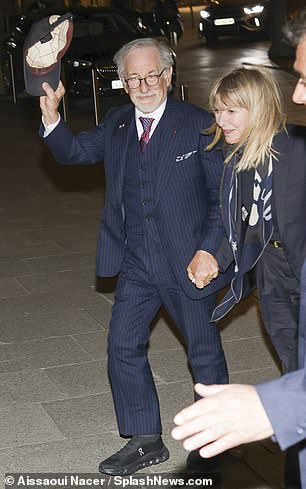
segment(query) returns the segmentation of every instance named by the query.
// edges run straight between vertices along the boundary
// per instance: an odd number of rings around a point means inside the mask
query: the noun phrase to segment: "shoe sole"
[[[121,471],[117,470],[107,469],[103,469],[103,467],[99,466],[99,472],[104,473],[108,475],[116,475],[123,476],[132,474],[143,468],[165,462],[165,461],[169,459],[169,450],[165,447],[160,450],[156,452],[144,456],[139,460],[133,464],[131,464],[127,467]]]

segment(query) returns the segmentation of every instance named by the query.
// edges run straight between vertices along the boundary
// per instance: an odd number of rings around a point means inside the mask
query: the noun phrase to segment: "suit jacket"
[[[267,169],[268,163],[264,166],[257,169],[260,176],[258,184],[260,191],[258,202],[259,221],[255,230],[250,226],[243,227],[241,215],[241,201],[239,201],[239,182],[238,187],[237,208],[231,209],[229,202],[229,196],[231,189],[231,183],[235,173],[233,161],[225,167],[223,176],[220,196],[223,220],[228,238],[232,235],[231,226],[233,222],[236,229],[237,239],[236,243],[237,248],[234,252],[229,244],[229,238],[224,240],[216,255],[220,268],[224,270],[236,259],[236,271],[230,289],[214,312],[212,319],[217,320],[224,316],[241,298],[246,296],[255,285],[255,282],[249,283],[249,273],[260,258],[271,237],[273,230],[273,226],[271,218],[271,202],[267,198],[272,184],[272,211],[273,221],[277,226],[285,255],[295,277],[299,279],[303,263],[306,256],[306,227],[305,223],[306,209],[306,145],[305,128],[298,126],[288,126],[286,130],[274,137],[273,146],[276,151],[277,160],[273,159],[273,171],[271,180]]]
[[[200,249],[207,251],[214,255],[224,235],[224,231],[219,206],[219,188],[223,165],[220,151],[205,152],[204,149],[209,140],[199,132],[211,123],[211,117],[207,112],[188,103],[179,101],[169,96],[163,116],[159,123],[163,125],[164,130],[160,149],[155,186],[155,198],[154,217],[164,250],[177,280],[182,288],[189,297],[199,299],[216,291],[229,282],[232,273],[230,269],[202,290],[197,289],[188,279],[186,269],[196,251]],[[88,165],[104,162],[106,178],[106,204],[100,223],[97,251],[97,276],[113,276],[119,273],[127,244],[124,226],[123,184],[127,150],[131,131],[136,131],[134,105],[129,104],[111,110],[103,122],[92,131],[73,135],[63,120],[44,140],[58,162],[67,165]],[[154,133],[149,143],[154,145]]]
[[[299,370],[285,375],[278,379],[267,383],[255,386],[268,416],[274,429],[275,437],[282,450],[284,450],[294,445],[299,444],[299,460],[302,488],[306,489],[306,260],[302,269],[301,282],[301,294],[298,344],[299,352]]]

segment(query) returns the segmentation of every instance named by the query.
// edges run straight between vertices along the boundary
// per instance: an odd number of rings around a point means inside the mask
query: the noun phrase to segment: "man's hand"
[[[40,96],[40,107],[42,112],[43,120],[44,125],[47,126],[57,122],[59,117],[58,108],[63,97],[65,93],[65,88],[60,80],[57,90],[55,91],[51,88],[49,84],[45,82],[42,86],[47,96]]]
[[[214,257],[209,253],[203,250],[198,250],[195,254],[193,258],[187,268],[188,278],[194,283],[197,288],[201,289],[208,285],[212,280],[218,276],[218,264]]]
[[[215,385],[207,386],[200,384],[195,384],[195,391],[203,398],[184,409],[175,416],[174,423],[178,426],[172,430],[172,437],[177,440],[184,440],[183,445],[186,450],[191,451],[201,448],[200,455],[205,458],[212,457],[222,452],[241,444],[261,440],[273,435],[273,428],[266,413],[254,386],[248,385]]]

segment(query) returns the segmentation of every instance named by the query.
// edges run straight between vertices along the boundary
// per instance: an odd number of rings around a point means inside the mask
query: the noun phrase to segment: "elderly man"
[[[291,447],[286,466],[286,486],[291,489],[300,487],[306,489],[306,261],[301,273],[301,296],[299,330],[299,355],[298,362],[299,370],[284,376],[279,379],[256,386],[244,385],[212,386],[196,385],[195,390],[202,399],[178,413],[173,421],[177,426],[172,433],[173,437],[178,440],[185,439],[184,446],[186,450],[200,449],[200,456],[205,457],[212,457],[240,444],[260,440],[274,435],[275,439],[283,450]],[[306,105],[306,8],[299,15],[286,25],[285,30],[286,37],[296,46],[296,56],[294,68],[299,77],[293,96],[293,102]],[[295,471],[296,453],[299,461],[300,480],[291,476]]]
[[[97,251],[97,276],[119,276],[108,336],[108,365],[120,436],[131,439],[121,450],[100,463],[99,470],[103,473],[114,475],[130,474],[144,467],[167,461],[169,453],[161,438],[162,430],[158,398],[147,354],[151,324],[162,304],[166,308],[186,341],[188,357],[195,381],[211,384],[228,382],[228,372],[218,329],[210,320],[215,304],[215,292],[228,281],[229,276],[221,275],[209,284],[219,273],[214,254],[223,236],[218,196],[222,166],[221,154],[217,150],[208,156],[204,150],[208,141],[201,133],[201,129],[209,125],[212,119],[207,112],[190,104],[175,99],[168,94],[171,84],[173,58],[168,47],[152,39],[138,39],[122,47],[114,58],[125,90],[132,103],[111,110],[101,124],[93,131],[73,135],[58,113],[58,107],[65,89],[61,83],[55,93],[48,84],[43,84],[46,94],[40,101],[43,118],[42,134],[46,143],[59,163],[67,165],[89,165],[104,162],[106,178],[106,205],[101,219]]]

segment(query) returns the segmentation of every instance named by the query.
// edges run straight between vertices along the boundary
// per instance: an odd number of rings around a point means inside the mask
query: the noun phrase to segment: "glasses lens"
[[[127,80],[126,81],[126,82],[129,88],[135,88],[139,87],[140,83],[140,80],[137,78],[132,78]]]
[[[157,84],[159,79],[159,75],[148,75],[145,79],[146,83],[150,86],[153,86]]]
[[[139,87],[143,79],[147,85],[150,86],[156,86],[159,81],[160,77],[164,71],[166,69],[164,68],[161,72],[160,74],[150,74],[143,78],[136,78],[138,77],[126,79],[125,81],[128,87],[129,88],[134,89]]]

